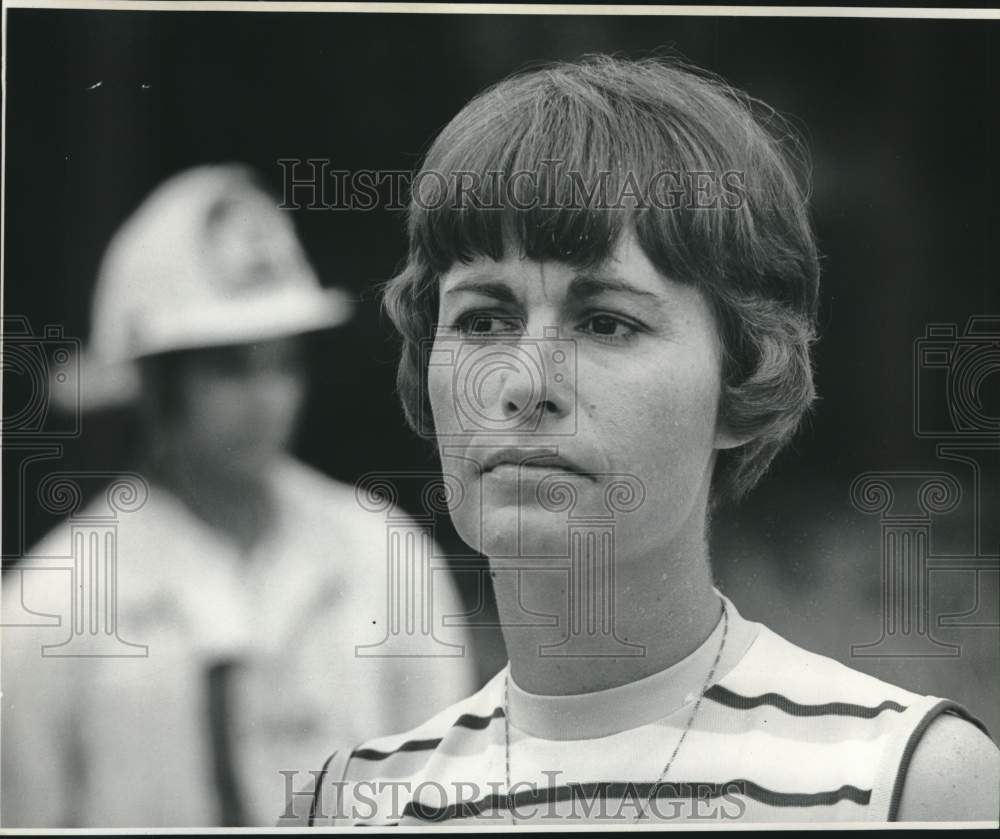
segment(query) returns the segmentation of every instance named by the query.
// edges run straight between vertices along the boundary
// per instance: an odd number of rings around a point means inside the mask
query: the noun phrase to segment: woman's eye
[[[589,317],[584,323],[584,331],[603,339],[623,339],[631,337],[639,331],[637,326],[619,317],[606,314],[600,314]]]
[[[460,334],[471,336],[485,336],[501,334],[511,334],[520,331],[521,323],[519,319],[514,317],[477,313],[460,318],[456,324],[457,329]]]

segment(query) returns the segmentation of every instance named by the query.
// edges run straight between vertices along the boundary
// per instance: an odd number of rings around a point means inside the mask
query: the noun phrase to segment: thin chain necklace
[[[664,781],[679,752],[696,717],[703,699],[713,679],[725,647],[729,627],[728,610],[723,599],[722,608],[723,632],[718,650],[701,691],[695,703],[684,730],[667,762],[656,781],[651,787],[633,822],[639,822],[645,815],[653,796]],[[512,824],[517,824],[511,791],[511,769],[509,686],[509,669],[504,681],[504,707],[505,765],[508,806]]]

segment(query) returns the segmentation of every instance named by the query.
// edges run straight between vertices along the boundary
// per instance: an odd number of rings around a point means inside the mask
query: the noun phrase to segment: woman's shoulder
[[[798,759],[842,767],[843,781],[868,792],[868,818],[878,821],[920,818],[951,818],[946,813],[973,812],[955,790],[985,790],[997,775],[997,751],[984,725],[962,706],[948,699],[917,693],[796,645],[761,624],[755,639],[741,660],[706,694],[714,703],[739,715],[743,725],[762,732]],[[934,803],[922,808],[919,791],[934,791]],[[986,803],[988,796],[976,791],[975,800]],[[941,767],[953,767],[942,779]],[[963,764],[969,772],[958,771]]]
[[[383,783],[400,785],[420,776],[431,759],[442,750],[467,752],[476,746],[470,741],[484,732],[495,722],[503,720],[503,682],[506,666],[473,694],[439,711],[419,725],[404,732],[369,739],[351,748],[338,750],[328,757],[322,771],[318,776],[309,800],[290,801],[288,811],[279,822],[278,826],[333,824],[345,817],[344,809],[354,811],[350,790],[370,786],[369,792],[374,792]]]
[[[722,682],[728,689],[749,698],[766,697],[781,704],[779,697],[784,699],[787,706],[859,705],[878,710],[904,707],[927,697],[844,664],[828,656],[808,650],[788,640],[765,625],[760,624],[754,641],[743,658],[726,676]]]

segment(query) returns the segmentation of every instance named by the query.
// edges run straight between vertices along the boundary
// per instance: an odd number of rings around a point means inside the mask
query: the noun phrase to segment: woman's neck
[[[669,546],[628,555],[617,555],[606,565],[600,557],[569,557],[570,574],[555,572],[550,564],[540,564],[539,570],[507,570],[503,560],[492,563],[498,609],[514,681],[527,692],[548,695],[569,695],[617,687],[659,672],[688,656],[708,638],[721,616],[721,602],[713,587],[703,526],[694,535],[677,537]],[[526,625],[543,623],[538,614],[558,615],[556,623],[550,626]]]

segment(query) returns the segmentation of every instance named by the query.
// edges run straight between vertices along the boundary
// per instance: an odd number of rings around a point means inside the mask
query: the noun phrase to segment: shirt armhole
[[[318,776],[309,808],[307,826],[312,827],[325,823],[331,826],[335,825],[341,805],[341,792],[352,750],[348,749],[336,751],[325,762]]]
[[[986,726],[964,708],[956,703],[935,697],[922,697],[920,702],[916,702],[908,708],[883,753],[877,776],[877,785],[873,792],[871,802],[871,812],[873,820],[892,822],[898,821],[898,812],[904,785],[914,751],[930,724],[941,715],[947,713],[957,716],[973,724],[989,736]]]

